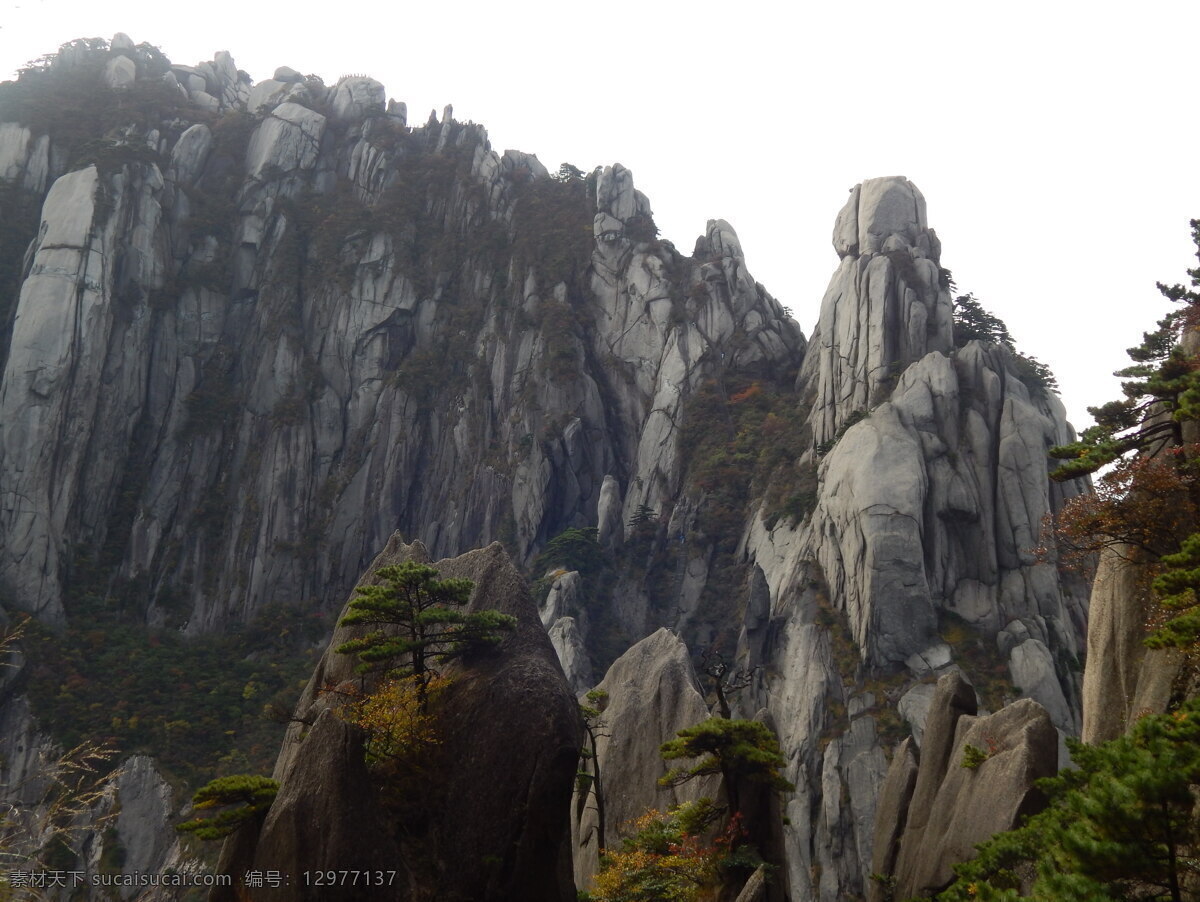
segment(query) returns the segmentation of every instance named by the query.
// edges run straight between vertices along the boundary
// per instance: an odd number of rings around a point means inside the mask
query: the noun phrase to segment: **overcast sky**
[[[750,270],[811,334],[836,257],[829,242],[834,218],[853,184],[870,177],[904,174],[921,189],[955,281],[1007,322],[1021,349],[1052,365],[1076,427],[1088,424],[1085,408],[1117,396],[1112,370],[1126,364],[1124,352],[1167,308],[1153,283],[1182,281],[1194,260],[1187,220],[1200,217],[1200,137],[1195,104],[1196,41],[1200,35],[1200,2],[1064,2],[865,2],[781,3],[548,2],[331,4],[112,2],[0,1],[0,80],[69,39],[123,33],[158,46],[176,63],[193,64],[225,49],[258,82],[284,64],[332,82],[345,73],[372,75],[419,121],[451,102],[457,119],[484,123],[495,148],[533,151],[552,170],[565,160],[585,170],[618,161],[627,166],[651,201],[661,233],[687,254],[709,218],[726,218],[740,235]]]

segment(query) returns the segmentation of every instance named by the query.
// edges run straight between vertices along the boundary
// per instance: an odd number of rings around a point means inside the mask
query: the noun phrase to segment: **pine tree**
[[[1126,380],[1122,384],[1123,398],[1089,409],[1097,424],[1083,432],[1079,441],[1052,449],[1051,456],[1066,462],[1050,475],[1060,481],[1093,473],[1130,452],[1156,454],[1169,447],[1183,445],[1181,422],[1200,418],[1200,372],[1195,355],[1186,352],[1179,344],[1184,331],[1195,326],[1200,315],[1200,293],[1191,289],[1200,288],[1200,271],[1200,267],[1188,271],[1192,287],[1158,285],[1160,292],[1171,301],[1186,305],[1162,317],[1154,331],[1145,333],[1141,344],[1126,351],[1134,364],[1114,374]],[[1191,220],[1192,234],[1200,259],[1200,220]]]
[[[194,793],[192,801],[194,809],[207,812],[217,810],[214,816],[199,817],[176,826],[177,831],[191,834],[202,840],[215,840],[227,837],[244,824],[264,814],[270,806],[278,792],[279,784],[275,780],[261,776],[238,774],[215,779]]]
[[[660,751],[664,759],[699,758],[699,762],[687,768],[674,768],[658,781],[662,786],[676,786],[701,776],[722,774],[733,811],[738,811],[738,785],[741,780],[763,783],[777,790],[790,791],[795,787],[781,775],[779,770],[788,764],[771,729],[759,721],[731,720],[720,717],[713,717],[691,727],[678,731],[677,738],[661,745]]]
[[[471,613],[461,610],[468,602],[473,584],[467,579],[441,579],[433,566],[409,562],[381,568],[377,573],[381,583],[358,588],[340,625],[366,625],[376,628],[364,636],[345,642],[337,648],[338,653],[358,655],[364,671],[379,669],[389,678],[412,677],[417,687],[420,711],[425,711],[429,682],[439,663],[463,656],[473,650],[500,643],[504,633],[515,628],[516,618],[491,609]]]
[[[1200,702],[1194,701],[1171,713],[1144,717],[1129,734],[1095,747],[1067,739],[1076,766],[1037,784],[1049,798],[1049,808],[1030,818],[1021,828],[997,836],[978,847],[978,857],[955,868],[960,878],[938,898],[944,902],[984,902],[1052,899],[1061,902],[1101,902],[1121,900],[1195,900],[1200,873],[1195,856],[1200,830],[1194,811],[1194,789],[1200,782]]]

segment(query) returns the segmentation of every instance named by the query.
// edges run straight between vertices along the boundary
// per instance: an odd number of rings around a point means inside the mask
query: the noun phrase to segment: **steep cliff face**
[[[1086,622],[1085,586],[1061,578],[1053,564],[1034,557],[1042,518],[1062,504],[1064,489],[1048,482],[1046,450],[1070,434],[1055,396],[1021,380],[1015,356],[1002,347],[973,342],[956,349],[952,338],[950,301],[936,237],[926,226],[921,194],[904,179],[881,179],[857,187],[836,222],[834,242],[843,259],[831,282],[799,381],[817,449],[806,458],[818,468],[812,515],[799,525],[750,521],[744,544],[770,594],[746,622],[741,645],[748,662],[766,667],[755,698],[769,707],[793,756],[790,777],[800,789],[788,806],[789,876],[794,899],[831,899],[865,890],[876,799],[887,768],[879,732],[896,722],[891,708],[929,675],[963,667],[994,705],[1022,693],[1042,703],[1061,731],[1078,732],[1079,691],[1075,665]],[[910,703],[899,710],[918,719],[922,705]]]
[[[749,272],[734,229],[715,219],[687,257],[657,238],[650,205],[622,166],[549,174],[534,156],[492,150],[482,127],[443,116],[415,129],[377,81],[351,76],[330,87],[285,67],[255,86],[225,53],[198,67],[178,66],[119,35],[111,44],[77,43],[0,95],[0,198],[16,212],[0,232],[0,599],[51,624],[72,620],[86,594],[140,622],[197,635],[224,631],[278,601],[296,614],[334,610],[397,529],[446,559],[498,540],[524,568],[563,530],[597,527],[593,560],[552,570],[537,613],[550,638],[534,654],[541,669],[552,646],[577,693],[641,638],[606,678],[615,726],[601,764],[636,740],[638,767],[613,768],[610,827],[644,803],[658,743],[706,711],[685,659],[712,645],[755,679],[734,702],[736,715],[769,717],[789,760],[780,886],[796,902],[865,895],[875,835],[900,836],[904,824],[876,824],[877,798],[905,795],[886,781],[889,752],[915,767],[936,676],[961,669],[987,709],[1026,695],[1042,704],[1060,732],[1079,730],[1078,658],[1086,619],[1085,588],[1033,553],[1042,521],[1072,490],[1048,482],[1045,450],[1070,436],[1061,405],[1005,347],[955,341],[950,284],[919,190],[899,176],[856,186],[834,225],[839,260],[810,343]],[[337,825],[321,842],[372,861],[390,855],[383,815],[354,819],[342,802],[373,810],[347,729],[320,704],[316,689],[336,668],[328,656],[300,704],[309,739],[293,727],[276,770],[286,785],[260,834],[229,851],[241,863],[284,856],[301,870],[348,860],[292,840]],[[595,869],[594,821],[584,810],[575,823],[575,874],[582,881]],[[462,876],[507,893],[514,862],[480,864]],[[687,702],[650,716],[633,701],[666,685]],[[542,875],[557,893],[566,862],[544,860]],[[87,114],[58,115],[60,97],[85,98]],[[504,764],[496,757],[472,762],[464,781]],[[335,770],[341,783],[315,797],[307,790]],[[891,752],[908,730],[914,745]]]
[[[623,167],[554,180],[533,156],[491,151],[483,128],[449,119],[408,130],[401,111],[385,112],[381,86],[364,78],[327,86],[299,79],[254,116],[241,112],[246,85],[226,57],[193,72],[177,65],[163,75],[135,52],[92,49],[24,79],[32,86],[124,58],[157,87],[183,79],[192,99],[170,120],[141,122],[74,156],[96,161],[66,173],[56,134],[8,122],[0,168],[28,186],[50,186],[19,290],[0,399],[0,580],[11,604],[50,620],[63,618],[63,592],[82,565],[97,562],[126,581],[151,620],[174,620],[197,632],[245,617],[273,598],[334,605],[397,526],[445,556],[503,538],[522,559],[564,527],[594,522],[604,476],[615,477],[625,511],[673,497],[679,490],[676,456],[681,406],[690,389],[715,369],[767,373],[796,366],[804,343],[798,329],[746,272],[738,239],[726,223],[713,222],[691,259],[656,240],[649,205]],[[208,115],[193,105],[199,93],[219,101]]]

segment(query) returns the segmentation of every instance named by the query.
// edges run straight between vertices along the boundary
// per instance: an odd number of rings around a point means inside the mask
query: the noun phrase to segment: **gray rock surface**
[[[705,275],[667,246],[639,246],[614,255],[600,243],[575,249],[595,270],[570,286],[501,243],[494,259],[475,258],[461,272],[436,255],[405,264],[406,232],[344,230],[337,264],[318,264],[315,246],[300,286],[295,255],[311,228],[287,205],[330,195],[338,179],[367,207],[378,204],[412,159],[462,159],[464,188],[444,186],[422,234],[446,236],[533,229],[537,223],[516,223],[518,186],[550,176],[531,154],[491,152],[483,128],[447,121],[398,150],[395,117],[354,118],[378,110],[382,89],[368,78],[344,81],[346,140],[327,139],[326,118],[303,103],[328,109],[335,98],[315,81],[283,72],[293,98],[274,107],[240,147],[204,124],[162,130],[161,161],[65,174],[47,196],[43,229],[22,292],[0,399],[6,425],[0,444],[0,580],[19,606],[58,619],[65,550],[111,542],[121,547],[119,571],[162,592],[186,596],[188,630],[206,631],[249,616],[271,597],[306,598],[332,608],[398,524],[445,557],[508,535],[523,562],[563,528],[595,523],[605,475],[613,478],[605,522],[620,524],[643,502],[657,508],[680,491],[676,425],[688,393],[720,366],[789,369],[799,363],[804,338],[775,301],[748,276],[729,227],[716,225]],[[249,102],[252,88],[225,53],[207,63],[171,67],[171,76],[215,110],[237,109]],[[5,122],[0,125],[0,174],[38,187],[58,177],[45,137]],[[618,166],[597,180],[598,205],[626,216],[650,213],[628,170]],[[111,500],[130,490],[136,497],[134,523],[112,521]],[[64,480],[51,479],[43,449],[66,441]],[[550,372],[544,362],[559,343],[580,365],[568,374]],[[571,308],[583,319],[560,334],[554,311]],[[450,360],[456,377],[419,381]],[[679,315],[670,308],[693,285],[701,287]],[[236,483],[237,492],[214,508],[209,504]],[[202,509],[221,522],[197,528]],[[66,321],[88,323],[76,341]]]
[[[523,898],[559,902],[571,895],[570,875],[552,863],[566,862],[567,812],[581,740],[580,716],[522,578],[499,544],[434,564],[443,577],[471,578],[475,586],[467,610],[494,609],[518,617],[518,626],[494,651],[448,669],[451,683],[440,702],[441,765],[424,779],[436,799],[421,839],[426,856],[414,856],[403,833],[395,831],[365,764],[361,733],[335,716],[340,697],[325,687],[358,682],[355,658],[333,650],[352,636],[351,628],[338,627],[300,701],[274,770],[281,790],[257,833],[247,828],[226,843],[221,860],[232,873],[246,861],[253,867],[294,873],[323,868],[395,869],[400,862],[406,878],[391,889],[373,887],[372,898],[474,900]],[[409,559],[428,560],[423,546],[406,544],[395,536],[362,579],[370,583],[379,567]],[[323,887],[295,887],[295,899],[326,899]],[[522,754],[512,755],[513,737],[520,737]]]
[[[760,571],[771,601],[749,605],[740,647],[749,660],[768,662],[777,669],[756,687],[756,698],[771,710],[794,761],[788,777],[800,787],[788,808],[788,882],[792,899],[831,901],[864,890],[871,856],[859,857],[857,875],[813,878],[814,866],[828,850],[869,848],[853,819],[816,821],[807,814],[816,799],[853,796],[848,778],[829,771],[830,730],[846,731],[821,711],[826,697],[846,706],[864,697],[846,673],[831,683],[838,666],[813,610],[820,594],[848,627],[862,676],[891,673],[894,705],[910,682],[965,665],[969,643],[999,666],[1007,662],[1007,682],[1046,706],[1066,733],[1079,729],[1079,678],[1071,664],[1082,650],[1087,608],[1086,585],[1059,577],[1054,564],[1034,556],[1043,518],[1079,489],[1047,480],[1046,450],[1071,438],[1059,399],[1021,380],[1013,355],[1006,348],[974,342],[955,348],[951,304],[940,261],[940,243],[926,222],[924,201],[909,181],[891,177],[859,185],[836,221],[833,243],[842,259],[831,281],[796,385],[806,403],[814,447],[803,459],[817,470],[813,513],[801,523],[750,521],[742,546]],[[914,811],[932,802],[932,788],[918,786]],[[910,721],[920,720],[915,695],[904,705]],[[931,739],[928,721],[921,736],[922,752]]]
[[[906,828],[909,809],[918,774],[918,752],[914,737],[906,738],[895,750],[877,801],[875,829],[872,846],[871,874],[891,876],[896,873],[896,858],[899,851],[899,841]],[[867,902],[888,902],[888,893],[879,881],[871,880],[866,888]]]
[[[604,787],[606,843],[615,848],[628,824],[652,808],[664,811],[675,804],[719,795],[719,778],[706,778],[663,790],[656,781],[669,770],[658,749],[680,730],[705,720],[710,715],[683,641],[668,630],[660,629],[625,652],[611,667],[597,688],[609,694],[597,746],[597,757]],[[576,794],[571,827],[576,886],[587,888],[598,866],[595,802]]]
[[[575,619],[571,617],[559,617],[547,632],[565,675],[571,691],[577,695],[587,692],[595,683],[591,664],[586,648]]]
[[[834,227],[840,263],[825,295],[811,349],[793,321],[750,274],[734,228],[713,219],[689,258],[653,237],[652,207],[622,165],[556,188],[536,156],[491,150],[485,130],[452,117],[408,130],[406,108],[369,79],[351,76],[332,88],[284,67],[255,87],[224,51],[195,66],[173,65],[165,77],[204,110],[135,134],[118,122],[130,159],[70,173],[51,135],[0,122],[0,175],[44,196],[42,222],[28,258],[0,386],[0,588],[20,607],[61,622],[62,581],[80,548],[108,548],[111,576],[143,587],[147,621],[199,632],[221,630],[282,597],[332,611],[397,527],[446,558],[501,538],[523,565],[564,528],[598,525],[613,549],[640,504],[663,513],[670,575],[657,586],[619,578],[606,611],[635,639],[667,622],[699,647],[729,628],[711,610],[712,579],[727,578],[722,601],[744,615],[738,658],[756,674],[738,713],[768,709],[788,758],[783,880],[794,902],[835,899],[865,891],[876,799],[882,788],[890,709],[900,698],[915,729],[921,717],[912,682],[965,665],[969,653],[995,657],[1068,733],[1079,723],[1079,688],[1070,664],[1081,648],[1087,604],[1081,588],[1032,555],[1041,520],[1075,490],[1047,483],[1044,450],[1070,437],[1058,400],[1022,382],[1008,350],[977,344],[954,348],[946,277],[920,192],[904,178],[873,179],[855,188]],[[681,438],[692,396],[709,379],[790,383],[794,382],[809,432],[793,451],[814,482],[811,514],[795,522],[748,513],[736,554],[696,540],[708,497],[688,483]],[[592,639],[587,613],[563,596],[540,612],[565,663]],[[574,193],[563,245],[523,211],[558,190]],[[1137,705],[1162,695],[1164,668],[1142,679],[1132,661],[1118,668]],[[64,71],[95,64],[95,49],[76,41],[52,65]],[[296,825],[331,818],[292,797]],[[119,53],[148,78],[147,57],[120,42]],[[846,625],[854,649],[836,648],[830,618]],[[226,114],[248,108],[263,117],[251,131]],[[331,762],[312,756],[310,778]]]
[[[936,690],[934,685],[927,683],[918,683],[909,689],[900,699],[897,705],[898,712],[910,726],[915,747],[920,747],[928,715]]]
[[[1143,714],[1164,712],[1183,662],[1177,650],[1148,650],[1143,643],[1148,612],[1144,583],[1146,576],[1137,551],[1125,545],[1101,551],[1090,602],[1087,659],[1082,688],[1083,701],[1082,740],[1094,744],[1110,740],[1124,733]]]
[[[127,88],[135,82],[137,77],[136,65],[133,60],[126,56],[121,55],[110,58],[104,70],[104,80],[109,88],[115,90],[122,90]]]
[[[1022,816],[1037,812],[1046,802],[1034,782],[1057,772],[1058,735],[1046,711],[1032,699],[1022,699],[987,717],[962,716],[957,722],[953,742],[923,829],[918,832],[910,825],[900,840],[896,895],[901,898],[927,895],[945,888],[954,878],[952,865],[973,856],[975,845],[997,833],[1017,826]],[[988,756],[977,768],[962,767],[964,750],[970,744]],[[924,779],[926,761],[923,755],[918,782]],[[914,794],[911,811],[920,803]]]

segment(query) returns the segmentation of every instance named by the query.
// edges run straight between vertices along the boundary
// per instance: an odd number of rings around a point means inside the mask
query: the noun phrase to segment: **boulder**
[[[333,117],[336,121],[348,121],[362,118],[370,113],[384,112],[386,101],[386,90],[380,82],[367,77],[349,76],[339,80],[333,93],[332,99]]]
[[[451,683],[439,703],[439,765],[421,777],[432,795],[420,837],[409,836],[395,823],[365,763],[362,732],[336,716],[340,696],[327,688],[357,681],[355,658],[334,650],[351,636],[347,628],[338,627],[299,703],[274,771],[280,790],[260,829],[245,829],[227,842],[221,860],[231,872],[243,867],[298,873],[323,869],[401,870],[395,886],[372,888],[371,899],[503,900],[516,898],[562,902],[575,897],[567,863],[567,813],[581,742],[580,714],[524,583],[499,543],[434,565],[443,577],[469,578],[474,584],[468,610],[495,609],[516,617],[519,625],[496,649],[450,667]],[[406,560],[428,560],[424,545],[406,545],[395,535],[362,578],[366,585],[380,567]],[[324,888],[294,886],[292,899],[326,899]],[[241,898],[232,889],[224,898]]]
[[[638,642],[614,662],[597,688],[607,693],[607,705],[602,714],[597,750],[604,795],[606,844],[615,847],[628,824],[652,808],[665,811],[673,805],[707,796],[715,799],[719,790],[719,778],[709,777],[664,790],[656,782],[669,770],[659,751],[661,744],[675,737],[678,731],[707,719],[709,712],[684,643],[665,627]],[[598,866],[597,813],[593,799],[576,793],[572,826],[576,886],[587,888]]]
[[[136,65],[132,59],[123,55],[118,55],[110,58],[106,63],[103,75],[105,83],[111,90],[122,90],[128,88],[136,81],[137,75]]]
[[[907,830],[901,841],[901,860],[897,869],[897,897],[928,896],[948,886],[954,879],[952,865],[973,857],[976,845],[999,833],[1016,827],[1022,818],[1045,807],[1045,797],[1034,785],[1037,780],[1057,773],[1058,735],[1047,711],[1031,699],[1022,699],[986,717],[963,716],[957,723],[951,752],[917,847],[912,848]],[[964,767],[964,752],[968,744],[986,754],[986,760],[974,768]]]
[[[927,717],[924,741],[920,749],[908,739],[894,753],[876,812],[871,872],[896,878],[895,898],[924,897],[943,890],[953,879],[952,865],[971,857],[975,845],[1018,824],[1021,817],[1039,809],[1046,802],[1034,782],[1057,771],[1059,736],[1047,711],[1031,699],[1022,699],[987,716],[976,716],[975,692],[957,671],[940,678]],[[964,749],[970,744],[987,757],[977,768],[964,767]],[[876,885],[868,890],[870,902],[883,902],[882,887]]]
[[[265,170],[274,170],[288,172],[298,169],[312,169],[317,159],[326,123],[325,117],[296,103],[287,102],[277,106],[253,133],[246,155],[245,167],[248,177],[260,178]]]

